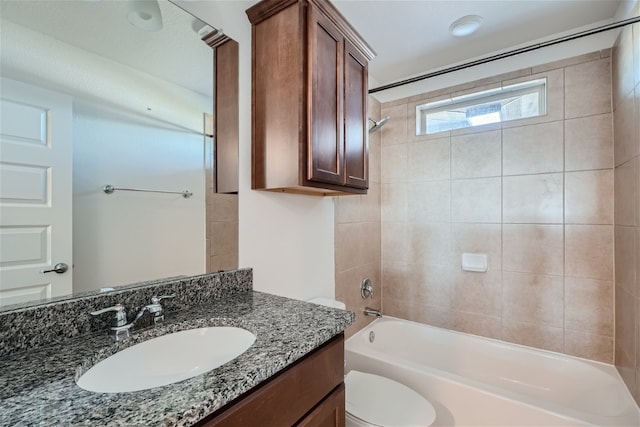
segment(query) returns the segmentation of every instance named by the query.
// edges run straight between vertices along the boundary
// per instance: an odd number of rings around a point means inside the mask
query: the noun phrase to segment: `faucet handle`
[[[99,310],[90,312],[91,315],[96,316],[108,312],[115,311],[115,326],[117,327],[124,326],[127,322],[127,316],[125,307],[121,304],[116,304],[116,305]]]
[[[171,294],[173,295],[153,296],[152,295],[151,302],[153,304],[159,304],[161,300],[165,299],[174,298],[175,296],[175,294]]]

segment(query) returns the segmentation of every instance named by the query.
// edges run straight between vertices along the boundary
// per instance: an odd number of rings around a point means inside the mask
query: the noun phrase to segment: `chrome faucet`
[[[153,320],[154,324],[164,321],[164,310],[160,302],[161,300],[175,297],[175,295],[165,295],[163,296],[153,296],[151,299],[151,304],[144,307],[141,311],[142,314],[146,310],[153,315]],[[138,316],[141,316],[140,312]]]
[[[164,311],[160,301],[167,298],[172,298],[176,295],[167,295],[163,296],[153,296],[151,299],[151,304],[145,306],[140,310],[132,321],[127,324],[127,316],[125,307],[121,304],[117,304],[113,306],[96,311],[90,312],[91,315],[96,316],[108,312],[115,311],[115,316],[110,330],[116,341],[124,338],[128,338],[130,334],[130,330],[143,315],[147,312],[153,315],[153,319],[154,325],[160,322],[164,321]]]
[[[366,307],[365,306],[364,313],[365,315],[369,316],[373,316],[378,318],[382,317],[382,313],[378,310],[372,308]]]

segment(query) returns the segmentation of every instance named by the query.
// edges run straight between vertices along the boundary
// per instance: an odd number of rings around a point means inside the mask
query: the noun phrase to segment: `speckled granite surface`
[[[113,291],[104,293],[93,292],[64,300],[0,311],[0,357],[7,354],[61,342],[91,332],[104,331],[110,326],[113,316],[106,313],[97,317],[91,316],[89,312],[119,304],[124,305],[130,318],[142,307],[150,303],[152,295],[176,295],[171,299],[162,300],[162,305],[167,312],[182,310],[192,305],[206,304],[226,295],[241,292],[247,292],[253,289],[252,269],[241,269],[189,277],[183,277],[150,282],[146,282],[118,287]],[[149,320],[144,318],[136,325],[138,329],[149,325]]]
[[[235,398],[259,384],[341,332],[354,321],[354,313],[329,308],[258,292],[248,290],[240,292],[223,293],[212,301],[181,307],[176,311],[167,314],[167,321],[159,327],[135,331],[129,340],[121,343],[113,342],[106,329],[27,350],[13,351],[1,358],[0,383],[0,426],[36,425],[41,426],[186,426],[194,424]],[[212,371],[175,384],[137,392],[108,394],[88,392],[76,386],[75,378],[95,363],[126,347],[153,337],[172,332],[206,326],[236,326],[244,328],[256,335],[256,342],[238,358]]]

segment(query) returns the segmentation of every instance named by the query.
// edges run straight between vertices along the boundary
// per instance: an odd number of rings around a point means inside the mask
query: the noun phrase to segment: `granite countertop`
[[[157,327],[133,332],[130,339],[115,343],[107,331],[85,335],[69,341],[1,357],[0,383],[0,426],[35,425],[55,426],[62,425],[111,426],[188,426],[194,424],[326,342],[352,324],[355,317],[353,313],[254,291],[250,291],[224,297],[204,305],[166,314],[166,321]],[[75,378],[99,361],[124,348],[160,335],[205,326],[235,326],[244,328],[256,335],[256,341],[247,351],[232,361],[204,374],[171,385],[129,393],[93,393],[80,388],[75,384]]]

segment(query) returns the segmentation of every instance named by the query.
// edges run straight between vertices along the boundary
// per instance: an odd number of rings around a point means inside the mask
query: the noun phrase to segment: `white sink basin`
[[[208,327],[177,332],[148,340],[125,349],[96,364],[80,377],[77,381],[78,386],[88,391],[110,393],[137,391],[170,384],[190,378],[209,371],[234,359],[246,351],[255,342],[256,336],[244,329],[233,327]]]

